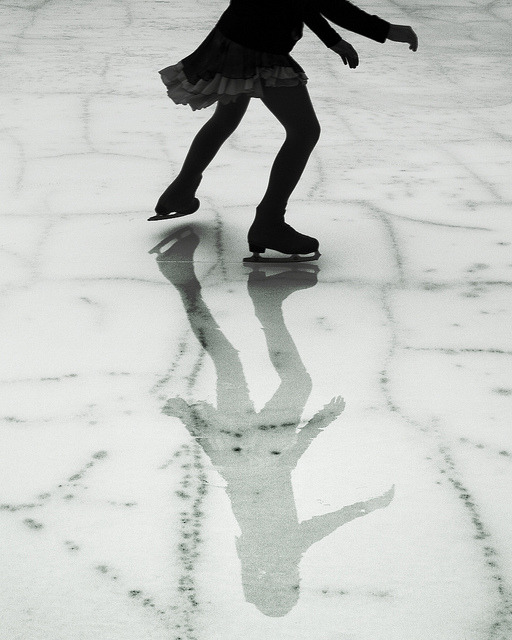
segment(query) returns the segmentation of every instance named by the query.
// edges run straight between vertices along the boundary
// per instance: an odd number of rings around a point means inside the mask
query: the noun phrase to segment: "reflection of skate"
[[[193,257],[193,252],[199,241],[197,236],[189,225],[174,232],[165,238],[148,252],[150,254],[157,254],[157,260],[182,261],[192,261]],[[194,239],[190,238],[186,244],[183,240],[191,235]],[[174,240],[179,241],[174,244]]]
[[[163,275],[176,286],[185,286],[188,293],[193,283],[198,287],[200,286],[194,273],[193,260],[194,252],[199,243],[199,238],[195,232],[189,227],[185,227],[169,235],[148,253],[157,253],[157,263]]]
[[[319,267],[307,269],[307,267],[302,269],[299,268],[293,271],[283,271],[276,274],[268,275],[263,271],[256,269],[251,272],[248,277],[248,291],[255,304],[259,303],[264,309],[269,307],[270,303],[280,306],[285,299],[293,292],[310,288],[316,285],[318,281],[317,271]],[[274,305],[271,310],[275,315],[276,309]]]

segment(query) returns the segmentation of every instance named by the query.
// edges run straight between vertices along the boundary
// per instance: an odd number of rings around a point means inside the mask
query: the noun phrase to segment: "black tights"
[[[273,163],[266,192],[257,210],[272,215],[272,213],[283,214],[290,196],[301,177],[309,157],[320,136],[320,127],[306,87],[302,85],[291,87],[265,87],[262,101],[283,126],[286,132],[286,138]],[[219,103],[213,115],[197,134],[193,141],[178,178],[179,182],[192,183],[209,165],[223,144],[239,125],[247,109],[250,99],[246,96],[239,96],[237,100],[226,105]]]

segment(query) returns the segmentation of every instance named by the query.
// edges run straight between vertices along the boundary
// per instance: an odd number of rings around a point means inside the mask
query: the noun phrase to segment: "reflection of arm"
[[[381,496],[347,506],[337,511],[314,517],[307,521],[302,522],[299,526],[301,540],[304,552],[313,544],[321,540],[341,526],[355,519],[366,515],[377,509],[385,508],[389,505],[394,496],[394,484],[388,491]]]
[[[207,403],[203,403],[194,405],[189,405],[182,397],[176,397],[168,400],[162,411],[166,415],[179,418],[192,436],[197,438],[201,436],[209,426],[208,422],[198,410],[201,405],[202,410],[201,413],[209,413],[213,415],[215,411],[213,407]]]
[[[311,418],[308,422],[297,434],[297,442],[293,449],[294,455],[297,461],[308,448],[312,441],[332,422],[339,416],[345,407],[345,403],[341,397],[335,397]]]

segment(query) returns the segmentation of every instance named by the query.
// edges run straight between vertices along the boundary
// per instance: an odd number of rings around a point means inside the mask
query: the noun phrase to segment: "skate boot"
[[[195,193],[202,179],[202,174],[192,182],[186,185],[178,178],[172,182],[170,186],[166,189],[159,199],[155,209],[156,215],[148,218],[148,221],[154,221],[165,220],[185,216],[193,213],[197,211],[200,205],[200,201],[195,197]]]
[[[257,213],[256,218],[249,230],[248,237],[249,249],[253,253],[252,257],[244,258],[244,262],[299,262],[316,260],[320,257],[318,240],[300,233],[284,222],[284,213],[275,217],[263,216]],[[260,257],[267,249],[271,249],[283,254],[290,254],[286,257]]]

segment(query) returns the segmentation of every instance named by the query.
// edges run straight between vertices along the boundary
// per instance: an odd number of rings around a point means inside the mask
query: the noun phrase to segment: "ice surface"
[[[1,24],[0,239],[1,326],[0,575],[0,640],[297,640],[512,640],[512,438],[512,297],[512,156],[511,11],[507,3],[448,0],[436,6],[416,2],[361,2],[359,6],[392,22],[412,25],[420,37],[417,54],[392,41],[381,45],[349,33],[343,34],[358,50],[362,65],[350,71],[308,31],[293,53],[310,77],[309,86],[323,134],[289,206],[289,222],[320,239],[319,264],[244,267],[247,229],[284,133],[259,101],[253,100],[242,124],[211,165],[200,188],[201,209],[188,219],[147,224],[158,197],[178,170],[195,132],[210,115],[170,103],[157,71],[189,54],[206,36],[227,4],[224,0],[27,2],[3,3]]]

